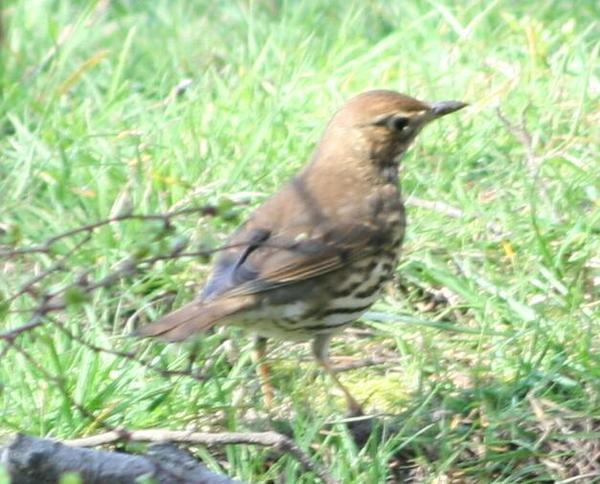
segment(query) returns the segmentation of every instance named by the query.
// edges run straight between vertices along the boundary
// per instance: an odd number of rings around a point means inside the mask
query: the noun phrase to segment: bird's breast
[[[373,256],[360,259],[344,269],[327,274],[309,282],[275,290],[271,297],[264,298],[259,306],[252,311],[244,314],[235,324],[261,336],[294,341],[304,341],[312,338],[318,334],[337,333],[361,317],[374,303],[378,298],[382,288],[393,276],[398,254],[397,247],[389,247]],[[289,292],[284,297],[279,291]]]

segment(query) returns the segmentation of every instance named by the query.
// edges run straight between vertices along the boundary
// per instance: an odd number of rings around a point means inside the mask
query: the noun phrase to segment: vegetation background
[[[247,430],[267,414],[250,359],[250,338],[232,328],[208,335],[198,343],[191,370],[189,345],[170,346],[127,338],[131,329],[188,300],[200,286],[209,265],[205,257],[155,259],[176,247],[217,247],[244,216],[305,162],[333,111],[352,94],[378,87],[395,89],[428,100],[455,99],[471,102],[471,107],[430,127],[403,161],[402,186],[409,203],[409,228],[396,284],[362,321],[332,344],[337,363],[358,366],[340,375],[372,412],[393,415],[394,427],[387,440],[373,438],[362,448],[354,444],[344,424],[343,401],[314,368],[305,345],[271,344],[277,402],[270,415],[287,422],[294,439],[342,482],[393,482],[407,478],[422,482],[600,482],[600,157],[600,3],[591,0],[231,1],[100,1],[4,0],[0,106],[0,433],[19,431],[62,439],[94,434],[106,427]],[[271,452],[241,446],[225,448],[222,454],[195,449],[212,468],[249,482],[315,482],[289,457],[273,460]],[[130,213],[152,215],[204,204],[217,207],[217,216],[182,215],[170,220],[128,219],[44,244],[49,238],[84,224]],[[40,316],[29,331],[6,333],[32,320],[45,297],[61,292],[66,310]],[[138,272],[120,272],[112,283],[89,292],[87,279],[98,281],[129,262],[155,257]],[[14,250],[42,246],[47,250],[22,254]]]

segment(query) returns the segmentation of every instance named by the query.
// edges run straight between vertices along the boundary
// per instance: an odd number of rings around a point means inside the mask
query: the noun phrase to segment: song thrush
[[[233,233],[216,262],[213,271],[200,295],[185,306],[138,330],[140,336],[158,336],[167,341],[179,341],[219,324],[240,326],[258,335],[255,351],[264,357],[266,338],[300,341],[313,339],[313,355],[344,394],[352,413],[361,414],[361,407],[337,378],[330,364],[327,351],[331,337],[356,320],[376,301],[382,285],[393,276],[405,230],[405,213],[398,182],[399,159],[425,125],[438,118],[463,108],[465,103],[454,101],[427,103],[393,91],[375,90],[357,95],[338,111],[328,125],[309,163],[276,194],[255,210],[246,222]],[[267,398],[272,398],[270,387],[263,380],[263,390]],[[266,367],[258,366],[259,374],[266,379]]]

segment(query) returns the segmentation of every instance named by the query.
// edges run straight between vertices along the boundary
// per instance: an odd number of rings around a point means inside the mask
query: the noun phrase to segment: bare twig
[[[516,140],[525,148],[527,155],[527,163],[530,168],[534,168],[537,164],[537,157],[535,153],[534,140],[527,127],[526,120],[526,114],[530,106],[528,104],[521,113],[521,123],[517,124],[508,120],[499,108],[495,109],[498,117],[509,133],[511,133]]]
[[[99,346],[92,343],[77,335],[64,326],[63,324],[54,318],[48,316],[48,320],[72,340],[77,342],[96,353],[103,353],[113,355],[113,356],[129,360],[144,367],[152,370],[164,377],[180,377],[185,376],[197,381],[205,381],[207,376],[202,373],[194,372],[190,370],[172,370],[161,367],[143,358],[138,354],[134,352],[129,352],[116,350]]]
[[[43,324],[44,320],[41,313],[36,312],[30,320],[26,323],[16,328],[0,333],[0,340],[3,340],[11,344],[15,338],[21,334],[25,333]]]
[[[91,239],[91,233],[87,233],[85,238],[84,238],[79,242],[66,254],[44,271],[33,277],[22,285],[19,291],[12,295],[7,301],[9,303],[15,300],[22,295],[32,291],[33,286],[52,273],[64,270],[66,262],[68,262],[69,258],[74,254],[86,243]]]
[[[118,215],[99,221],[78,227],[54,236],[50,238],[42,245],[25,248],[0,251],[0,257],[13,257],[20,254],[43,253],[49,253],[52,245],[61,240],[81,233],[92,232],[101,227],[118,222],[129,220],[152,221],[161,221],[168,227],[174,217],[190,214],[199,214],[203,216],[215,216],[218,212],[215,206],[206,205],[204,206],[187,208],[164,214],[148,214],[144,215],[138,214],[124,214]]]
[[[315,472],[326,484],[332,484],[336,482],[327,472],[312,461],[308,455],[289,438],[276,432],[252,432],[248,433],[236,432],[211,433],[203,432],[182,431],[158,428],[141,430],[132,430],[118,429],[104,433],[78,439],[68,440],[64,444],[76,447],[92,447],[120,442],[171,442],[192,445],[201,445],[209,447],[238,444],[255,445],[271,448],[281,453],[288,453],[298,461],[306,471]]]

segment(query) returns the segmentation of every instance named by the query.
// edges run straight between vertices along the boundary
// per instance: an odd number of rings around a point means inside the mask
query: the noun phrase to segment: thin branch
[[[12,343],[16,337],[33,329],[43,324],[44,322],[43,314],[36,312],[30,320],[26,323],[16,328],[9,330],[0,333],[0,340],[3,340]]]
[[[66,254],[44,271],[24,283],[19,291],[12,295],[6,302],[10,303],[22,295],[33,290],[33,286],[51,274],[58,271],[64,270],[65,264],[72,255],[84,245],[91,240],[91,233],[88,233],[84,239],[79,242]]]
[[[48,320],[71,339],[77,342],[96,353],[103,353],[112,355],[116,357],[126,359],[154,371],[164,377],[185,376],[197,381],[202,382],[206,380],[206,375],[188,370],[172,370],[161,367],[141,357],[134,352],[121,351],[103,347],[93,344],[77,335],[68,329],[60,322],[54,318],[48,316]]]
[[[78,439],[68,440],[63,443],[75,447],[92,447],[120,442],[171,442],[191,445],[201,445],[209,447],[238,444],[255,445],[271,448],[281,453],[287,453],[294,457],[306,471],[315,472],[326,484],[332,484],[336,482],[325,470],[313,462],[308,455],[289,438],[276,432],[252,432],[248,433],[236,432],[211,433],[173,430],[158,428],[141,430],[132,430],[118,429],[104,433]]]
[[[122,214],[99,221],[78,227],[54,236],[48,239],[44,244],[27,248],[15,249],[0,251],[0,257],[12,257],[23,254],[40,253],[49,253],[52,245],[61,240],[85,232],[92,232],[101,227],[114,223],[129,220],[154,221],[160,221],[164,222],[166,226],[169,226],[172,218],[180,215],[193,214],[199,214],[203,216],[215,216],[219,213],[216,207],[210,205],[206,205],[201,207],[192,207],[179,210],[164,214],[149,214],[145,215],[135,214]]]

